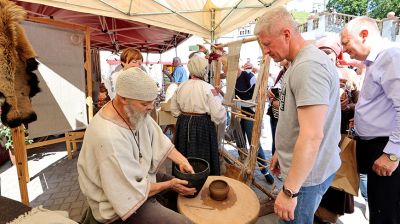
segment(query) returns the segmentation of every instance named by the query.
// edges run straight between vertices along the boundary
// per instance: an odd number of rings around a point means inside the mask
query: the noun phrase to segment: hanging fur
[[[20,23],[25,18],[26,13],[22,7],[18,6],[14,3],[7,0],[0,0],[0,97],[4,98],[1,108],[1,117],[2,123],[10,127],[16,127],[24,123],[29,123],[37,119],[36,113],[33,110],[30,98],[37,94],[40,90],[38,86],[39,82],[37,76],[32,72],[38,68],[38,62],[35,60],[36,54],[28,40],[24,30]]]

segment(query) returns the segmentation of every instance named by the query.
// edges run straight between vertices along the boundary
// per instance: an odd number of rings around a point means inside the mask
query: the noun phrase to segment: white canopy
[[[30,2],[80,12],[110,17],[141,22],[147,24],[196,35],[209,39],[217,38],[235,29],[244,25],[265,13],[269,8],[279,6],[291,0],[21,0],[24,2]]]

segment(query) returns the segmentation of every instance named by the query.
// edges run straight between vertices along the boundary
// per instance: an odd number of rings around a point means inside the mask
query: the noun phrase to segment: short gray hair
[[[181,59],[178,57],[174,57],[173,60],[173,62],[181,63]]]
[[[254,32],[255,36],[260,34],[260,32],[265,32],[269,34],[280,32],[281,29],[285,26],[295,32],[298,32],[298,24],[294,19],[292,15],[287,11],[285,7],[281,6],[279,6],[268,10],[264,15],[260,17],[255,27]]]

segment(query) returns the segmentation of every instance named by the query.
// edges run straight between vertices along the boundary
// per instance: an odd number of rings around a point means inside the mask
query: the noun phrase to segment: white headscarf
[[[187,65],[189,71],[191,75],[205,80],[207,78],[208,74],[208,61],[204,58],[200,57],[199,55],[195,54],[189,61]]]

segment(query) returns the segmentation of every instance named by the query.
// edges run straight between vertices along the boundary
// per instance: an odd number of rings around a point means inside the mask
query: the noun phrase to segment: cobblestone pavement
[[[52,210],[61,210],[68,211],[71,219],[78,221],[85,210],[88,206],[86,200],[79,187],[76,163],[77,163],[77,155],[75,155],[71,161],[67,159],[65,144],[61,143],[41,149],[35,149],[28,152],[28,160],[30,176],[31,181],[28,184],[28,191],[31,207],[35,207],[41,205],[45,208]],[[10,164],[5,164],[0,168],[1,188],[1,195],[16,200],[20,201],[19,188],[15,166],[11,168]]]

